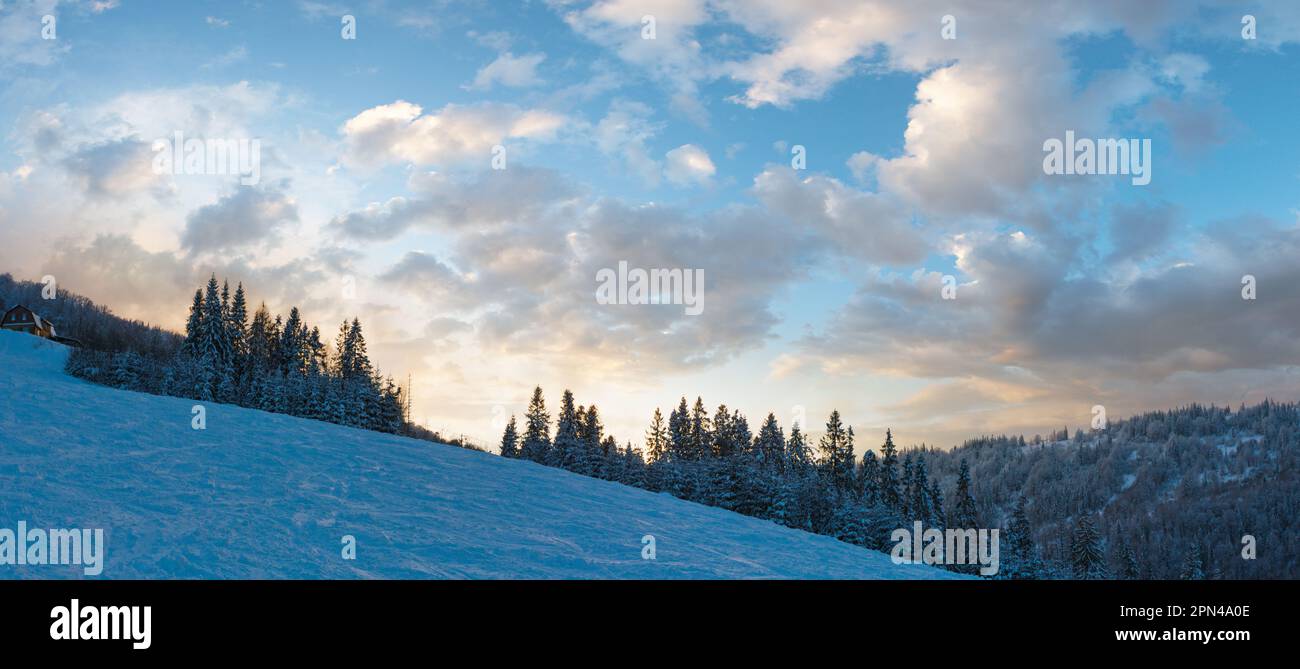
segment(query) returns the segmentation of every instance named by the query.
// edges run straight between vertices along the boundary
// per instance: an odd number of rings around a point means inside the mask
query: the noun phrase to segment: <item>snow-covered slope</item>
[[[218,404],[207,404],[207,430],[191,429],[192,401],[103,388],[63,374],[64,347],[32,336],[0,331],[0,527],[104,528],[106,540],[103,578],[880,578],[947,578],[952,573],[924,566],[894,565],[885,555],[747,517],[530,463],[452,447]],[[0,565],[0,578],[81,578],[80,567]],[[356,536],[356,560],[342,559],[342,536]],[[642,536],[656,538],[656,560],[642,560]]]

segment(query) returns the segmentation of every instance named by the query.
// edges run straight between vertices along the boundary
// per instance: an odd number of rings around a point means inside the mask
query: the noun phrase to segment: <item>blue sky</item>
[[[533,384],[599,404],[611,433],[638,442],[648,415],[684,394],[741,408],[755,424],[770,410],[786,425],[804,413],[812,428],[838,407],[872,446],[890,425],[905,443],[951,444],[975,434],[1086,425],[1096,404],[1117,416],[1178,403],[1294,397],[1297,358],[1296,203],[1300,11],[1286,2],[1044,3],[1031,13],[1014,3],[617,0],[502,3],[22,1],[0,2],[0,239],[4,269],[31,280],[47,274],[126,315],[179,327],[189,291],[211,271],[245,283],[275,310],[298,304],[326,333],[353,313],[368,323],[377,364],[396,376],[415,375],[416,414],[433,427],[491,442],[506,415],[520,412]],[[705,270],[705,312],[695,318],[667,305],[598,305],[592,298],[595,271],[620,263]],[[1045,175],[1041,143],[1071,129],[1081,137],[1151,139],[1152,184],[1134,188],[1125,177]],[[261,141],[262,180],[244,187],[232,175],[153,174],[150,143],[178,131],[192,137]],[[1239,279],[1249,273],[1262,283],[1258,300],[1241,301]],[[955,301],[938,298],[946,274],[958,283]],[[344,15],[356,17],[356,40],[340,38]],[[505,171],[489,167],[497,145],[508,152]],[[40,39],[46,15],[56,17],[57,38]],[[942,39],[943,16],[955,17],[956,39]],[[806,170],[790,165],[794,146],[806,149]],[[1255,40],[1242,35],[1242,15],[1254,16]],[[641,36],[646,15],[655,17],[656,39]]]

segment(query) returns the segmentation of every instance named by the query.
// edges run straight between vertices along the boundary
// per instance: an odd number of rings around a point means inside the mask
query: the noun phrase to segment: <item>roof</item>
[[[33,315],[34,324],[39,328],[54,326],[52,322],[42,318],[40,315],[33,310],[21,304],[17,304],[5,312],[4,316],[7,317],[11,313],[19,309],[22,309]]]

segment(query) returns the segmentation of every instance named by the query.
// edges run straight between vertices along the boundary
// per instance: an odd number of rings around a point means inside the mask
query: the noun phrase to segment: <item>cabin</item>
[[[49,339],[58,339],[54,324],[22,305],[17,305],[7,311],[0,320],[0,329],[20,331]]]

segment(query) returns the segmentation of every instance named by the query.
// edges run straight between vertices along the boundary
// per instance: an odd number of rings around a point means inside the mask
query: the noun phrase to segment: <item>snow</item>
[[[448,446],[213,403],[206,404],[206,430],[191,429],[193,401],[104,388],[65,375],[65,347],[23,333],[0,332],[0,527],[95,528],[106,530],[104,578],[832,578],[863,579],[956,578],[957,574],[921,565],[894,565],[887,555],[725,511],[533,464]],[[0,578],[81,578],[80,566],[0,566]],[[642,536],[655,536],[656,560],[642,560]],[[342,559],[342,536],[356,537],[356,560]]]

